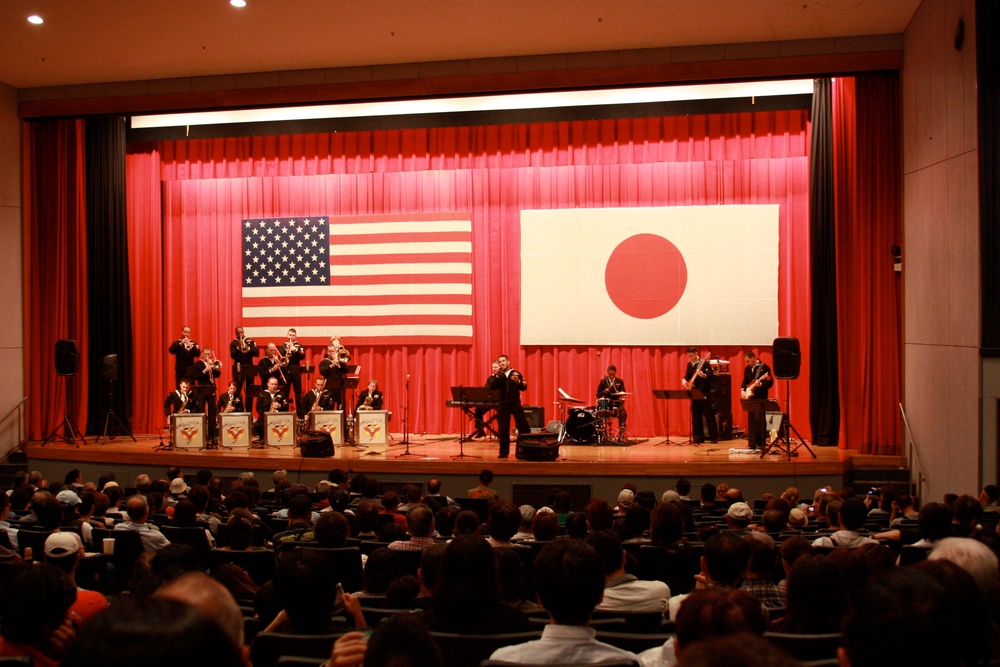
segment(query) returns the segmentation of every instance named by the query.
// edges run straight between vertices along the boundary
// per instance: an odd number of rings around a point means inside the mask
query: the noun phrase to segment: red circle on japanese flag
[[[651,234],[637,234],[622,241],[613,251],[607,263],[605,273],[605,285],[610,298],[617,308],[626,314],[639,319],[651,319],[664,315],[677,305],[686,288],[688,274],[686,264],[682,254],[674,244],[663,237]]]

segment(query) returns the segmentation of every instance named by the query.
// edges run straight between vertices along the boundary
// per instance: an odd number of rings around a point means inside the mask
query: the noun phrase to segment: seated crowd
[[[0,493],[0,656],[29,656],[35,665],[172,664],[197,656],[199,664],[251,665],[254,636],[329,637],[328,666],[465,664],[450,650],[447,637],[479,636],[489,659],[507,663],[579,665],[611,663],[656,667],[675,665],[796,665],[788,636],[831,639],[841,665],[911,664],[982,665],[999,656],[1000,489],[990,484],[977,496],[951,496],[919,506],[907,491],[819,487],[811,499],[802,499],[794,486],[748,503],[737,488],[706,482],[692,499],[690,483],[683,478],[661,493],[627,484],[612,502],[596,497],[583,503],[561,490],[541,504],[516,506],[491,487],[494,474],[483,469],[477,486],[454,499],[443,493],[438,479],[391,490],[372,478],[335,469],[314,488],[288,482],[285,471],[275,472],[266,491],[250,472],[225,482],[206,469],[189,479],[172,467],[163,480],[141,475],[129,486],[110,477],[85,482],[77,469],[52,484],[37,473],[20,474],[13,488]]]

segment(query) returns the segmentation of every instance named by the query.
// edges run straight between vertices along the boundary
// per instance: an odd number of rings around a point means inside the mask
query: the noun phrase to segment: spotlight
[[[44,23],[44,19],[40,16],[36,15],[32,15],[27,18],[29,23],[36,25],[40,25]]]
[[[246,6],[246,0],[230,0],[230,4],[235,7],[240,8],[242,8]]]

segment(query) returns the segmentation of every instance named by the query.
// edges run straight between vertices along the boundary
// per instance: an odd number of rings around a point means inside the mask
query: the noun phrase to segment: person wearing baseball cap
[[[97,614],[108,606],[108,602],[105,596],[99,592],[82,589],[76,583],[75,575],[79,564],[85,553],[80,536],[75,533],[61,531],[50,534],[46,539],[44,545],[44,562],[54,566],[66,574],[77,590],[76,600],[70,608],[69,613],[71,619],[79,626],[83,625]]]

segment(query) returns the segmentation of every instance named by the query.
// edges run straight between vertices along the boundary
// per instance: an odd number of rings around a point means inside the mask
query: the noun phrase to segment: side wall
[[[21,209],[22,194],[21,183],[21,123],[18,117],[17,90],[0,83],[0,236],[4,241],[0,246],[0,279],[6,288],[0,302],[0,322],[5,323],[0,329],[0,368],[5,379],[0,384],[0,417],[6,415],[24,397],[22,262]],[[0,425],[0,457],[17,446],[19,433],[16,415]]]
[[[947,492],[978,493],[982,478],[993,474],[983,470],[981,438],[981,405],[978,176],[975,31],[975,3],[971,0],[924,0],[904,34],[903,99],[904,242],[903,249],[904,309],[904,406],[928,484],[923,500],[939,500]],[[960,18],[966,23],[966,40],[961,52],[954,47],[954,31]]]

